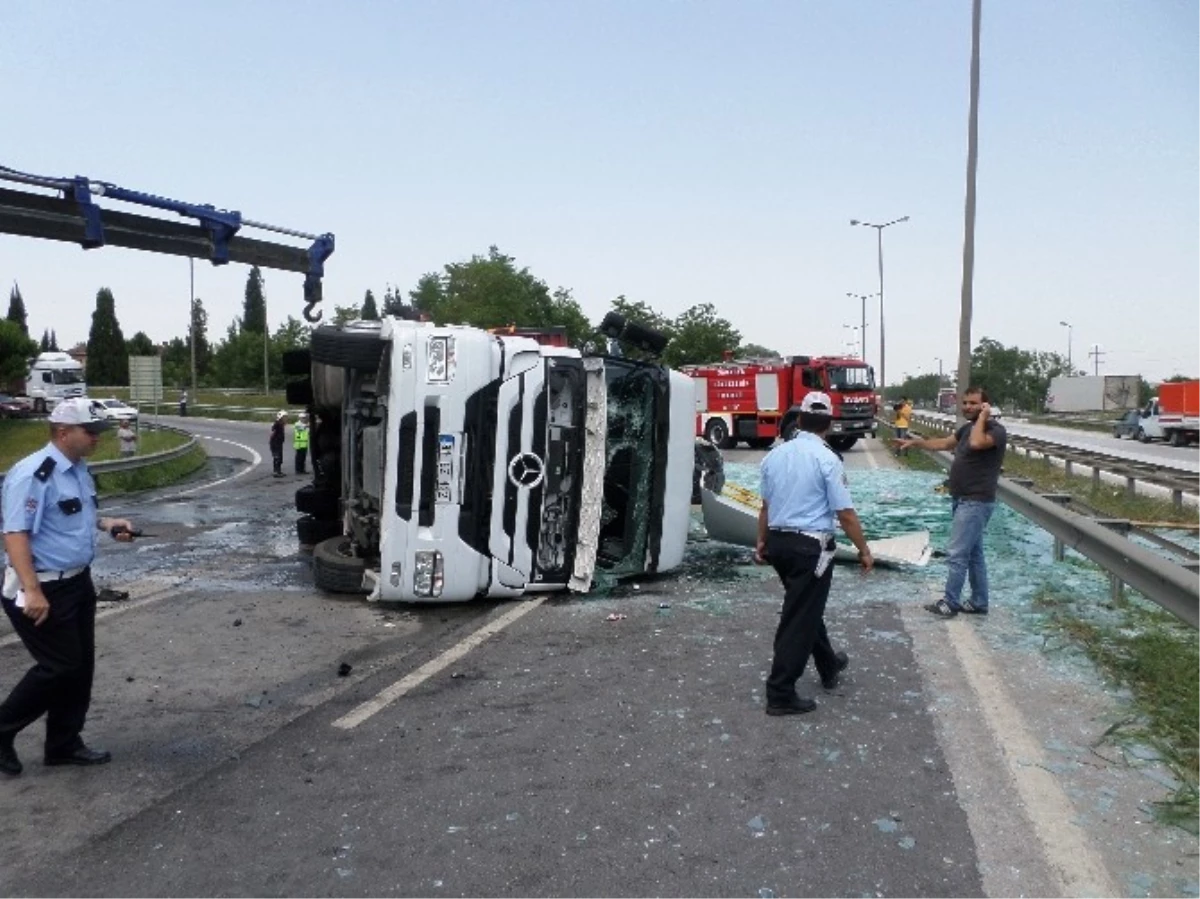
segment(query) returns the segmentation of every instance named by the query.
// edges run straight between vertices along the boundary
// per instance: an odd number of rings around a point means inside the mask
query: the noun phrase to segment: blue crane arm
[[[0,166],[0,179],[62,191],[61,197],[0,188],[0,232],[79,243],[85,250],[111,244],[149,251],[207,259],[217,266],[232,261],[304,274],[304,317],[311,322],[319,321],[322,313],[313,311],[321,301],[325,262],[335,249],[334,234],[310,234],[244,219],[240,212],[175,200],[77,176],[72,178],[47,178]],[[171,212],[199,223],[192,225],[99,207],[95,199],[103,197]],[[260,229],[311,241],[306,248],[239,235],[243,228]]]

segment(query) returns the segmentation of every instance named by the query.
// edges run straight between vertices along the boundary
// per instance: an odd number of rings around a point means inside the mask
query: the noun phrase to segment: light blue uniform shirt
[[[761,493],[768,505],[768,528],[831,532],[835,526],[835,512],[853,507],[842,462],[820,437],[812,433],[801,431],[791,440],[778,446],[768,454],[761,464]]]
[[[90,565],[94,556],[97,537],[97,502],[94,482],[85,462],[73,463],[52,443],[16,463],[3,480],[3,533],[29,532],[35,570],[40,571],[64,570]],[[56,464],[46,481],[34,476],[47,458],[53,458]],[[63,505],[77,507],[78,511],[68,512]]]

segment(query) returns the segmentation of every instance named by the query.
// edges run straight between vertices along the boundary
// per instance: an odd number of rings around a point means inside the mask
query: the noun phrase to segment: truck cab
[[[86,395],[86,386],[83,366],[66,352],[44,352],[30,362],[25,389],[35,412],[46,412],[62,400]]]
[[[373,600],[456,601],[567,589],[585,592],[597,576],[620,576],[669,570],[681,563],[688,529],[693,461],[691,380],[660,365],[604,356],[590,356],[516,332],[390,319],[314,331],[310,353],[316,478],[306,500],[296,499],[302,513],[324,508],[326,525],[337,523],[337,532],[314,545],[314,576],[319,587],[340,592],[367,592]]]

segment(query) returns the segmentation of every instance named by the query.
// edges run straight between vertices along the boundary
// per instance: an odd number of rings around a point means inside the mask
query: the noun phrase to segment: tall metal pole
[[[189,338],[191,354],[191,387],[193,402],[197,389],[196,346],[195,330],[196,326],[194,283],[194,259],[189,257],[190,304],[189,309]]]
[[[1060,325],[1064,326],[1068,328],[1068,376],[1074,377],[1074,373],[1072,357],[1072,325],[1065,321],[1060,321]]]
[[[867,359],[865,350],[866,342],[867,319],[866,318],[866,306],[867,300],[875,295],[861,295],[851,292],[846,292],[846,296],[850,298],[858,298],[861,302],[861,319],[860,342],[860,357],[865,363]]]
[[[880,349],[880,395],[883,396],[886,388],[884,302],[884,274],[883,267],[882,234],[883,226],[877,226],[878,265],[879,287]]]
[[[973,296],[974,237],[976,213],[976,179],[978,152],[978,114],[980,59],[981,0],[972,0],[972,48],[970,72],[970,93],[964,239],[959,342],[958,374],[959,396],[970,386],[971,333]],[[959,416],[961,421],[961,406]]]
[[[269,326],[267,320],[267,306],[265,292],[265,288],[263,294],[264,316],[264,340],[263,353],[264,375],[264,395],[269,395],[269,377],[268,358],[269,336]]]

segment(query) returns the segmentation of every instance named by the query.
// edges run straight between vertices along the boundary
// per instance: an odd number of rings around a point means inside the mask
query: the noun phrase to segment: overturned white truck
[[[289,386],[289,400],[311,408],[314,482],[296,493],[300,543],[312,545],[314,583],[329,592],[367,593],[370,599],[414,602],[514,596],[533,591],[587,590],[600,573],[618,576],[667,571],[681,563],[688,531],[694,463],[694,397],[691,379],[661,365],[545,344],[528,336],[391,318],[315,329],[309,350],[290,353],[284,365],[291,374],[310,373]],[[661,349],[661,337],[610,315],[603,327],[609,335]]]

